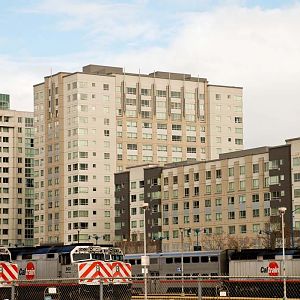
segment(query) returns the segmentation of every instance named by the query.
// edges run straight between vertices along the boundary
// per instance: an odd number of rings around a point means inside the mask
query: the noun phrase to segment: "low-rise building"
[[[148,240],[159,240],[162,244],[162,251],[192,250],[194,246],[200,246],[204,249],[266,247],[278,245],[281,241],[281,226],[278,208],[283,206],[287,208],[285,216],[287,243],[297,245],[298,239],[300,208],[299,204],[300,194],[299,182],[300,170],[300,138],[287,140],[286,144],[273,147],[263,147],[221,154],[218,159],[207,161],[194,162],[190,161],[167,164],[163,167],[157,166],[142,166],[132,167],[121,173],[115,174],[116,186],[116,214],[122,216],[121,205],[127,213],[127,218],[116,218],[116,239],[121,240],[136,241],[143,240],[143,223],[137,223],[132,214],[137,214],[142,221],[143,211],[135,208],[137,202],[140,208],[143,202],[149,203],[149,209],[146,214],[147,236]],[[139,186],[138,192],[133,187]]]

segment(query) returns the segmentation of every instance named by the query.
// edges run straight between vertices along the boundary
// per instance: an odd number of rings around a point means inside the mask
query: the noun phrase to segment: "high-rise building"
[[[205,249],[261,247],[280,246],[281,238],[281,219],[277,209],[282,206],[287,208],[285,216],[287,245],[300,246],[300,138],[288,139],[285,144],[273,147],[263,147],[221,154],[219,159],[199,162],[190,161],[167,164],[163,167],[156,165],[143,165],[132,167],[115,175],[116,194],[115,237],[117,241],[140,241],[144,240],[143,202],[149,203],[149,209],[146,213],[146,228],[148,240],[156,240],[162,243],[158,248],[164,251],[180,251],[182,242],[185,250],[192,250],[193,246],[201,246]]]
[[[34,158],[34,140],[33,113],[10,110],[9,101],[9,95],[0,94],[0,209],[1,213],[0,226],[0,244],[5,245],[21,245],[32,246],[34,241],[33,239],[34,229],[34,180],[33,176]]]
[[[6,110],[10,108],[10,96],[7,94],[0,94],[0,110]]]
[[[188,74],[156,72],[147,75],[126,73],[122,68],[91,65],[83,67],[83,72],[69,73],[59,73],[45,78],[44,82],[34,86],[34,92],[36,141],[35,178],[36,182],[35,197],[35,243],[52,242],[60,242],[69,243],[88,240],[94,236],[100,237],[100,241],[110,243],[114,240],[114,172],[124,170],[128,166],[144,163],[156,163],[161,164],[186,160],[204,160],[218,157],[220,153],[243,149],[242,88],[209,85],[207,79],[194,77]]]

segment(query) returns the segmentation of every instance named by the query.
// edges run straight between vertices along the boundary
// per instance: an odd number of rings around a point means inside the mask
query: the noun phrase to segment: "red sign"
[[[26,266],[26,271],[25,275],[27,280],[31,280],[34,279],[35,275],[35,267],[33,263],[32,262],[28,262]]]
[[[269,276],[279,276],[279,266],[277,262],[273,261],[274,262],[269,262],[268,271]]]

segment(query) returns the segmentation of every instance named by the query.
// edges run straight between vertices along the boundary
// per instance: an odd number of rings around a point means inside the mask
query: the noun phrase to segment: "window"
[[[218,198],[216,199],[215,200],[215,206],[222,206],[222,199]]]
[[[211,171],[206,171],[206,180],[212,179],[211,178]]]
[[[252,202],[253,202],[256,203],[254,202],[259,202],[259,194],[253,194],[252,197]]]
[[[136,88],[131,87],[127,87],[127,94],[136,94]]]
[[[210,213],[206,213],[205,216],[205,221],[209,221],[207,222],[211,221],[211,214]]]
[[[206,187],[205,193],[207,194],[211,194],[211,185],[206,185],[205,189]]]
[[[246,201],[246,196],[244,195],[239,195],[239,203],[245,203]]]
[[[235,197],[232,196],[228,197],[228,205],[234,205],[234,198]]]
[[[240,169],[240,175],[244,175],[245,173],[245,166],[241,166],[239,167]]]
[[[300,157],[294,157],[293,160],[293,166],[300,166]]]
[[[127,144],[127,149],[130,150],[137,150],[137,144]]]
[[[199,208],[199,201],[194,201],[193,204],[193,208]]]
[[[259,164],[253,164],[252,169],[253,169],[253,173],[259,173]]]
[[[222,219],[222,213],[216,213],[216,221],[221,221]]]
[[[209,199],[205,200],[205,207],[211,207],[211,201],[212,200]]]
[[[185,188],[184,191],[184,196],[187,197],[189,196],[189,188]]]
[[[253,217],[259,217],[259,209],[253,209]]]
[[[220,169],[216,170],[216,178],[222,178],[222,174]]]
[[[234,169],[235,168],[232,167],[228,168],[228,176],[234,176]]]
[[[259,188],[259,179],[252,179],[252,188],[257,189]]]
[[[295,173],[294,176],[294,180],[295,182],[299,182],[300,180],[300,173]]]
[[[228,233],[231,234],[235,234],[235,226],[229,226],[228,229]]]
[[[241,180],[239,183],[239,189],[241,190],[245,190],[246,186],[245,185],[245,180]]]
[[[247,232],[246,225],[240,225],[240,233],[246,233]]]
[[[237,139],[236,137],[235,142],[235,144],[238,145],[243,145],[243,139]]]
[[[239,212],[239,217],[240,219],[245,218],[246,218],[246,212],[247,211],[243,210]]]
[[[235,219],[235,212],[234,211],[230,211],[229,213],[228,211],[228,219]]]
[[[234,190],[234,184],[236,183],[232,182],[229,182],[228,185],[228,190],[229,192],[233,192]]]
[[[294,189],[294,196],[295,198],[299,198],[300,196],[300,189]]]

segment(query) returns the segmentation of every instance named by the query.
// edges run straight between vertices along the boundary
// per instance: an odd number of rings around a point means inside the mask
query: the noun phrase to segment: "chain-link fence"
[[[148,276],[146,281],[141,277],[126,278],[126,281],[117,278],[111,279],[86,279],[84,282],[77,279],[64,280],[60,279],[48,280],[15,281],[4,287],[0,287],[0,300],[115,300],[146,299],[150,300],[159,299],[209,300],[216,299],[273,299],[286,299],[300,299],[300,277],[273,277],[236,277],[204,276],[200,277],[186,276],[152,277]],[[145,288],[147,284],[147,287],[145,296]]]
[[[148,299],[182,299],[186,300],[191,299],[203,300],[214,299],[266,299],[300,299],[300,277],[282,277],[278,276],[274,277],[240,277],[218,276],[203,276],[199,277],[187,276],[171,276],[167,277],[147,277],[147,285]],[[143,278],[136,278],[132,279],[132,293],[133,299],[144,299],[145,282]]]

